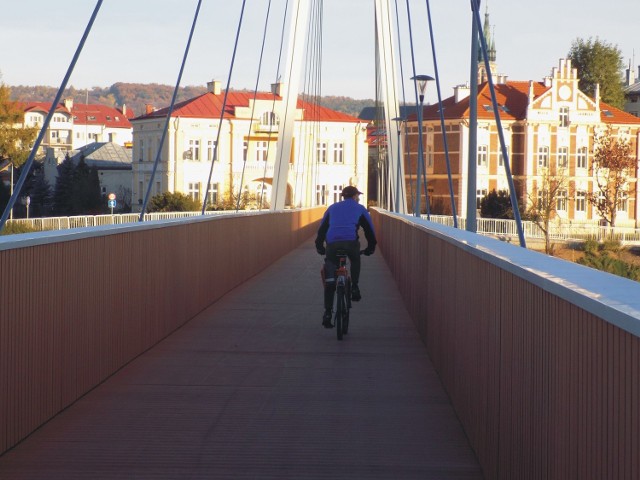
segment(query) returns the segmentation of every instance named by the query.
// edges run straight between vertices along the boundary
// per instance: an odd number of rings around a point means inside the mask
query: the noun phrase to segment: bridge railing
[[[379,238],[379,245],[403,295],[404,300],[479,459],[487,479],[640,479],[640,283],[577,265],[493,239],[429,222],[376,210],[372,213]]]
[[[217,216],[72,230],[0,236],[0,454],[12,446],[124,365],[205,309],[223,295],[264,268],[314,234],[324,208],[280,212]]]

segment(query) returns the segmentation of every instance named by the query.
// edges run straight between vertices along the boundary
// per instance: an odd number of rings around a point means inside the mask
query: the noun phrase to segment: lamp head
[[[426,90],[427,82],[435,79],[431,76],[425,75],[415,75],[417,76],[410,78],[417,83],[420,99],[420,103],[422,104],[424,100],[424,95]]]

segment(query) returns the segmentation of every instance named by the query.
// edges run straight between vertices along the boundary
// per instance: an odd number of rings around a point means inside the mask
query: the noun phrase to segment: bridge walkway
[[[483,478],[480,467],[400,297],[397,288],[380,253],[363,259],[362,302],[355,304],[349,333],[341,343],[333,331],[321,327],[322,303],[319,273],[321,260],[309,241],[258,275],[245,282],[153,348],[144,353],[0,458],[1,479],[260,479],[403,479],[474,480]]]

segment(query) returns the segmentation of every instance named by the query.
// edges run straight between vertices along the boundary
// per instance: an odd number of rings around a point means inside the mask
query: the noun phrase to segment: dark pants
[[[326,253],[324,269],[325,271],[325,286],[324,299],[325,309],[332,309],[335,290],[335,275],[339,262],[337,255],[338,250],[344,250],[349,258],[350,264],[350,272],[351,280],[353,285],[358,285],[360,273],[360,244],[357,239],[352,241],[340,241],[328,244],[326,247]]]

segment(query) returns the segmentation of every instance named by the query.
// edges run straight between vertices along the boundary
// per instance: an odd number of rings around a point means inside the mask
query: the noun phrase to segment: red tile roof
[[[224,100],[224,91],[217,96],[210,92],[176,104],[172,112],[172,117],[195,118],[219,118]],[[297,108],[304,110],[304,119],[308,121],[347,122],[359,123],[363,122],[356,117],[308,102],[298,99]],[[254,96],[254,92],[244,92],[230,91],[227,97],[227,102],[225,108],[224,118],[235,118],[235,107],[248,107]],[[259,92],[255,96],[256,100],[282,101],[282,98],[271,93]],[[167,107],[139,117],[137,119],[165,117],[170,109]]]
[[[509,81],[503,84],[495,85],[496,100],[499,106],[501,120],[525,120],[528,105],[529,81]],[[620,124],[640,124],[640,118],[600,101],[601,118],[602,122]],[[489,120],[494,118],[493,110],[489,86],[486,82],[478,86],[477,104],[478,102],[477,115],[478,119],[485,119]],[[455,97],[451,96],[443,101],[445,119],[469,118],[469,97],[463,99],[455,104]],[[440,118],[438,104],[424,106],[423,119],[428,120],[435,120]],[[550,89],[541,82],[533,82],[533,88],[534,98],[538,98]],[[409,120],[416,121],[416,115],[409,115]]]
[[[119,109],[105,105],[93,104],[80,104],[74,103],[70,111],[62,102],[56,108],[55,112],[62,112],[73,116],[75,125],[104,125],[108,127],[119,128],[132,128],[128,118],[133,118],[134,112],[129,109],[124,113]],[[49,111],[51,107],[51,103],[41,102],[18,102],[21,106],[25,113],[33,111],[39,112],[46,115]]]

